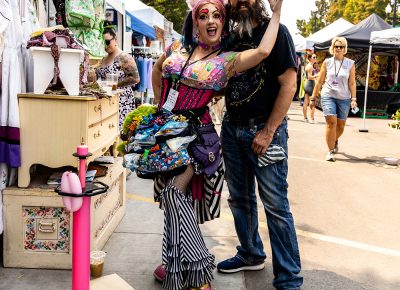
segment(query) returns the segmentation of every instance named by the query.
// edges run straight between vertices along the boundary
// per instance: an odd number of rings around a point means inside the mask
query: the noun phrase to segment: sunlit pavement
[[[289,115],[289,197],[295,221],[302,261],[302,273],[305,279],[302,289],[391,289],[400,289],[400,236],[399,232],[400,216],[398,208],[400,204],[400,168],[383,165],[383,157],[400,157],[400,132],[387,127],[388,120],[367,119],[365,125],[369,132],[361,134],[358,130],[363,127],[361,118],[350,118],[340,141],[336,162],[328,162],[324,160],[326,153],[324,120],[320,111],[316,111],[318,124],[304,123],[301,108],[298,103],[293,103]],[[152,200],[152,182],[131,176],[127,181],[128,202],[126,216],[106,245],[104,250],[108,253],[105,265],[105,274],[117,273],[137,290],[163,289],[152,277],[152,270],[161,262],[162,212]],[[70,289],[71,271],[53,270],[8,269],[0,268],[0,289]],[[273,272],[267,227],[263,210],[259,202],[260,230],[267,254],[266,267],[263,271],[240,273],[228,275],[216,273],[212,289],[245,290],[259,290],[272,289]],[[229,193],[225,185],[223,194],[222,213],[220,219],[207,223],[201,227],[207,244],[218,261],[234,255],[237,242],[232,216],[226,200]]]

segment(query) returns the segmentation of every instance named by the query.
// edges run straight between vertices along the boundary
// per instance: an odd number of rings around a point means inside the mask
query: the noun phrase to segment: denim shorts
[[[351,103],[351,99],[336,99],[332,97],[324,96],[322,97],[321,98],[321,104],[323,111],[324,117],[329,116],[337,116],[337,119],[346,120],[348,116],[350,109]]]

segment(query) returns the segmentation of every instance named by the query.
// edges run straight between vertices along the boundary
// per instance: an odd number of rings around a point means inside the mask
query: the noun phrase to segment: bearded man
[[[281,23],[275,45],[270,55],[258,66],[229,80],[225,95],[227,112],[222,123],[221,139],[226,170],[226,178],[230,195],[228,200],[234,219],[236,231],[240,242],[235,256],[219,263],[217,267],[220,272],[233,273],[245,270],[263,270],[266,256],[258,229],[257,199],[255,189],[255,181],[257,180],[259,195],[266,213],[271,247],[274,277],[273,286],[277,289],[300,289],[304,279],[299,275],[301,267],[297,238],[287,195],[288,153],[287,142],[288,136],[286,115],[296,90],[297,59],[293,41],[286,27]],[[230,0],[228,5],[231,12],[233,40],[230,50],[239,51],[257,47],[269,23],[268,13],[262,0]]]

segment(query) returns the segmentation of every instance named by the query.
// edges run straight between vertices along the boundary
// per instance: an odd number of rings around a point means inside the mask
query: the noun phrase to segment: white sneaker
[[[315,124],[317,122],[313,119],[310,119],[308,122],[311,124]]]
[[[326,161],[334,162],[336,161],[335,156],[334,150],[330,150],[327,155],[326,157]]]
[[[333,150],[334,153],[338,153],[338,139],[335,143],[335,148]]]
[[[304,118],[304,122],[308,123],[309,122],[308,118]]]

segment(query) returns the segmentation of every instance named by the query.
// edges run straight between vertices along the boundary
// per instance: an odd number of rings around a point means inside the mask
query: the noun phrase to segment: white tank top
[[[326,66],[327,71],[325,81],[321,93],[321,97],[331,97],[337,99],[342,99],[342,100],[351,98],[351,94],[349,86],[349,79],[350,71],[354,62],[352,59],[345,58],[341,61],[337,60],[333,57],[325,60]]]

